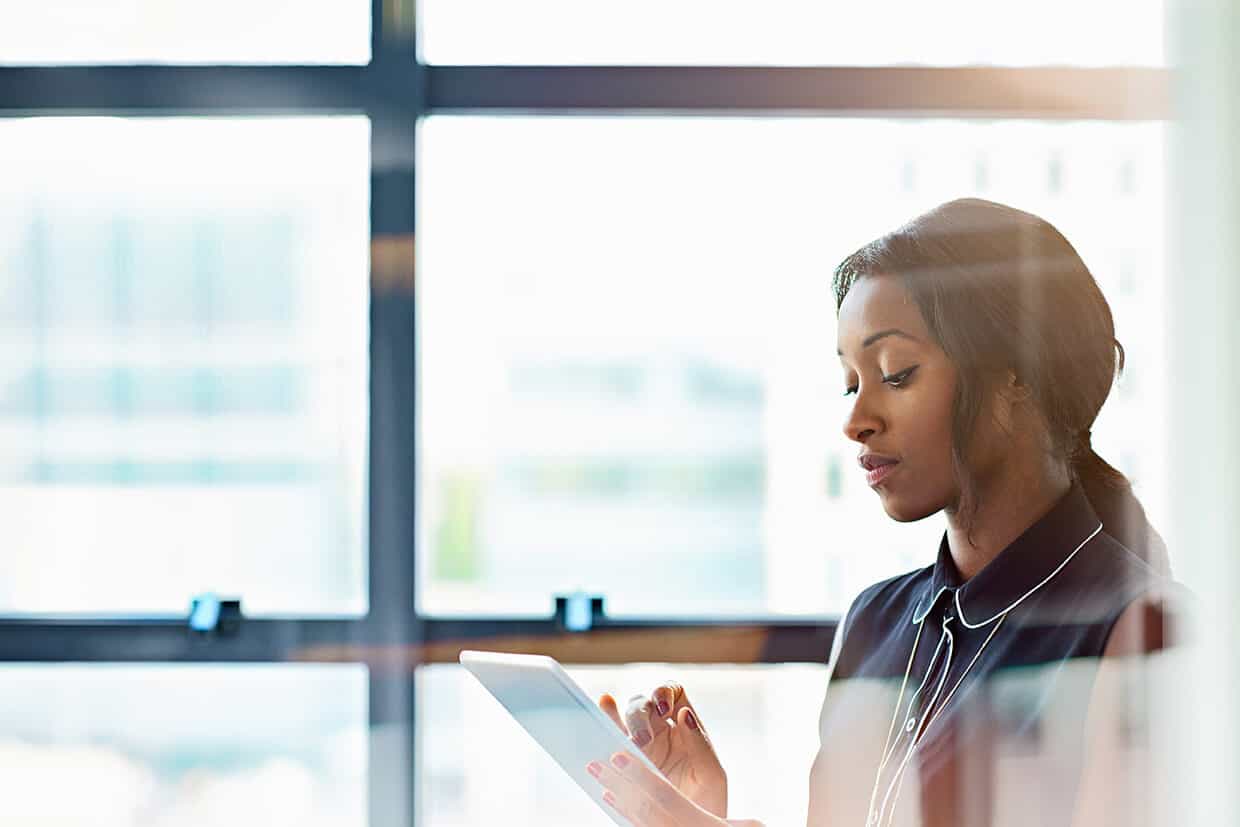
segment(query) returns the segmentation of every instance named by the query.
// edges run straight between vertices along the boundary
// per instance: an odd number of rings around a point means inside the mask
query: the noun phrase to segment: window
[[[5,809],[14,822],[53,825],[106,824],[112,827],[145,824],[225,824],[241,811],[274,825],[366,825],[366,673],[358,666],[136,666],[114,665],[7,665],[0,668],[6,702],[0,713],[0,771],[5,777]]]
[[[365,0],[313,0],[307,3],[290,0],[225,0],[204,5],[182,3],[170,4],[156,0],[52,0],[46,3],[18,3],[4,11],[4,27],[0,31],[0,64],[267,64],[364,64],[370,57],[370,6]]]
[[[363,118],[92,118],[23,118],[0,122],[0,176],[8,183],[0,197],[0,312],[4,319],[0,427],[5,432],[0,516],[12,544],[0,564],[0,608],[8,612],[111,613],[184,611],[192,595],[211,591],[243,595],[248,613],[363,614],[366,608],[364,497],[367,394],[367,121]]]
[[[0,516],[17,540],[0,560],[0,682],[15,690],[0,723],[0,773],[24,773],[23,795],[55,778],[104,779],[44,818],[77,824],[85,806],[116,824],[211,823],[256,800],[297,802],[263,810],[265,823],[461,827],[495,820],[477,789],[486,776],[460,732],[494,723],[502,754],[527,770],[504,817],[581,824],[583,804],[454,664],[460,648],[519,648],[557,655],[593,691],[644,691],[672,675],[687,682],[736,768],[735,804],[780,823],[803,816],[804,776],[745,771],[772,740],[808,761],[836,616],[861,585],[924,563],[938,527],[886,525],[860,484],[843,438],[829,274],[838,257],[936,201],[972,192],[1015,201],[1059,223],[1104,284],[1137,378],[1108,405],[1094,444],[1128,464],[1156,521],[1164,499],[1161,448],[1136,443],[1131,412],[1158,417],[1166,383],[1160,362],[1166,73],[1160,2],[1072,8],[1073,28],[1036,37],[1053,8],[1018,18],[970,6],[982,38],[921,37],[946,11],[911,4],[879,11],[817,3],[524,3],[424,0],[414,42],[412,1],[218,3],[199,10],[157,3],[65,1],[7,16],[0,44],[0,304]],[[206,591],[241,598],[242,618],[203,634],[186,629],[190,596]],[[573,590],[604,597],[603,635],[567,631],[553,599]],[[876,532],[862,549],[840,516],[864,512]],[[724,699],[736,691],[761,713],[762,737]],[[1108,36],[1122,14],[1126,37]]]
[[[1073,241],[1109,296],[1119,299],[1128,261],[1161,262],[1163,251],[1162,125],[1147,123],[784,118],[469,117],[431,116],[421,131],[419,303],[421,609],[436,614],[545,614],[551,594],[582,590],[606,596],[611,615],[829,615],[841,613],[862,587],[924,564],[944,527],[940,519],[896,525],[877,506],[839,429],[846,409],[836,357],[831,268],[861,244],[937,203],[968,194],[993,198],[1045,215]],[[1161,300],[1153,289],[1115,301],[1116,322],[1134,367],[1153,383],[1141,394],[1115,394],[1096,440],[1105,457],[1132,454],[1145,441],[1137,412],[1164,393],[1157,373],[1162,344]],[[1147,449],[1139,490],[1156,519],[1164,510],[1161,456]],[[819,482],[828,469],[844,467],[835,497]]]
[[[536,0],[519,4],[496,0],[422,0],[423,49],[426,60],[432,64],[637,65],[870,66],[908,64],[934,65],[1079,66],[1155,65],[1166,62],[1163,26],[1164,3],[1158,0],[1129,3],[1101,0],[1083,4],[1061,0],[1038,4],[920,3],[909,0],[876,4],[847,4],[806,0],[627,0],[598,0],[586,4],[571,0]],[[1112,37],[1118,19],[1123,19],[1124,37]]]

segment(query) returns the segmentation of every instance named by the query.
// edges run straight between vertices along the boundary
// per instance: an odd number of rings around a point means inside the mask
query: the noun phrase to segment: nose
[[[853,441],[864,444],[870,437],[883,429],[883,422],[878,413],[874,410],[870,401],[871,397],[863,391],[859,390],[854,398],[854,403],[844,422],[843,431],[846,437]]]

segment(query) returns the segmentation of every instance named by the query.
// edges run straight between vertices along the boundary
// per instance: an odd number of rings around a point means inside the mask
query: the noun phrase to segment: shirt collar
[[[913,623],[921,623],[935,606],[946,601],[954,604],[956,614],[966,628],[978,628],[993,622],[1061,573],[1068,563],[1102,528],[1101,522],[1079,484],[1075,482],[1068,492],[1041,518],[1033,524],[971,579],[963,583],[950,554],[946,533],[942,539],[930,582],[914,613]]]

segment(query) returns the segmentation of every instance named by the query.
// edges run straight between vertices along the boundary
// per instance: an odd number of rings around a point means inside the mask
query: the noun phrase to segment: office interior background
[[[1165,711],[1180,724],[1169,748],[1193,742],[1212,768],[1168,778],[1172,799],[1200,817],[1240,813],[1229,785],[1209,783],[1236,759],[1234,684],[1238,567],[1229,516],[1237,504],[1234,370],[1237,185],[1238,14],[1226,2],[853,3],[801,0],[529,0],[225,0],[211,4],[130,0],[0,1],[0,807],[11,824],[70,825],[602,825],[606,819],[455,662],[461,647],[554,653],[590,692],[644,693],[671,676],[690,686],[730,772],[732,809],[777,825],[802,823],[833,624],[864,585],[931,562],[943,522],[892,523],[866,488],[846,440],[829,271],[844,255],[934,204],[969,194],[1006,202],[1049,218],[1075,244],[1111,303],[1129,364],[1094,428],[1094,446],[1126,474],[1170,545],[1172,565],[1207,608],[1195,678]],[[239,599],[242,616],[192,630],[190,604],[214,599]]]

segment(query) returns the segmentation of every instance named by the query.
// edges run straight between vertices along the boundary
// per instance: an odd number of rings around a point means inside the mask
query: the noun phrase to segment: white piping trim
[[[924,740],[931,726],[937,721],[941,714],[947,707],[950,701],[1003,623],[1008,615],[1004,614],[993,628],[977,652],[966,667],[960,678],[952,688],[942,703],[937,706],[924,726],[919,729],[915,738],[914,748]],[[889,825],[894,819],[895,809],[906,773],[902,772],[899,778],[899,783],[896,788],[891,811],[888,817]]]
[[[909,665],[904,668],[904,681],[900,681],[900,693],[895,700],[895,707],[892,711],[892,723],[887,731],[887,742],[883,746],[883,759],[878,762],[878,769],[874,773],[874,783],[869,790],[869,807],[867,811],[867,825],[875,825],[877,818],[874,814],[874,801],[878,796],[878,786],[883,779],[883,773],[895,752],[900,742],[899,738],[892,740],[892,736],[895,732],[895,723],[900,717],[900,705],[904,700],[904,690],[909,685],[909,674],[913,673],[913,661],[918,651],[918,644],[921,640],[921,632],[926,626],[921,626],[913,640],[913,650],[909,654]],[[921,684],[909,699],[909,709],[913,708],[913,703],[924,688],[932,670],[926,670],[926,677],[921,680]],[[934,655],[930,656],[931,667],[939,656],[939,651],[942,647],[942,636],[934,650]]]
[[[910,698],[906,718],[914,702],[924,689],[935,665],[945,639],[948,646],[943,674],[927,707],[933,711],[928,721],[912,733],[908,748],[889,785],[878,812],[874,813],[874,805],[882,775],[896,749],[891,740],[923,628],[921,624],[946,587],[941,587],[923,611],[915,610],[913,622],[919,626],[893,712],[893,717],[871,795],[867,824],[874,825],[884,821],[889,825],[894,819],[895,805],[898,800],[907,766],[917,746],[921,743],[930,727],[936,722],[998,631],[1007,615],[1021,603],[1056,576],[1079,551],[1102,530],[1104,524],[1099,525],[1045,578],[1006,608],[987,620],[977,624],[970,624],[965,617],[960,604],[959,589],[955,590],[954,601],[960,622],[968,629],[977,629],[998,620],[942,703],[935,707],[946,681],[954,649],[954,637],[948,628],[951,618],[944,618],[943,631],[926,673],[918,689]],[[890,812],[886,811],[889,800],[892,805]]]
[[[919,740],[923,739],[926,733],[944,710],[971,670],[1001,626],[1008,615],[1004,614],[1000,618],[968,665],[957,682],[939,707],[935,710],[930,719],[922,729]]]
[[[873,815],[878,790],[883,773],[896,751],[901,738],[891,739],[896,730],[896,722],[900,719],[900,710],[920,638],[923,627],[919,627],[898,697],[893,709],[893,715],[886,743],[883,750],[883,755],[875,775],[868,812]],[[932,655],[930,667],[918,688],[909,699],[908,711],[916,699],[925,688],[943,645],[944,638],[942,635]]]
[[[960,589],[955,589],[954,602],[958,617],[965,628],[972,630],[984,627],[998,619],[1013,609],[1056,576],[1073,558],[1079,551],[1103,529],[1102,522],[1045,578],[1010,605],[986,620],[976,623],[970,623],[965,616],[960,600]],[[915,610],[913,621],[916,625],[922,623],[943,592],[950,591],[949,587],[941,587],[932,599]]]
[[[951,590],[947,587],[941,587],[932,599],[927,602],[924,606],[924,611],[920,606],[914,611],[913,624],[921,624],[929,613],[931,609],[941,595],[946,592]]]
[[[878,822],[890,825],[894,819],[895,805],[898,800],[898,790],[902,788],[902,782],[906,770],[920,741],[918,730],[913,729],[905,755],[889,785],[878,812]],[[942,674],[927,707],[933,710],[943,689],[952,665],[952,656],[954,652],[954,637],[947,627],[948,621],[943,623],[943,631],[940,641],[946,639],[948,645]],[[933,663],[927,674],[933,671]],[[891,810],[887,809],[890,800]],[[894,792],[896,798],[892,798]]]
[[[893,739],[896,723],[899,718],[900,709],[907,686],[913,663],[918,646],[923,627],[919,628],[911,651],[909,660],[893,710],[893,714],[888,734],[883,750],[883,757],[879,773],[893,752]],[[924,681],[911,698],[915,699],[924,686]],[[937,656],[937,646],[932,660]]]
[[[1100,522],[1096,528],[1045,578],[1010,605],[985,621],[972,625],[965,617],[960,603],[959,590],[955,593],[955,603],[958,615],[962,624],[969,629],[978,629],[1002,617],[1015,608],[1026,599],[1056,576],[1073,558],[1085,545],[1102,531],[1104,525]]]

